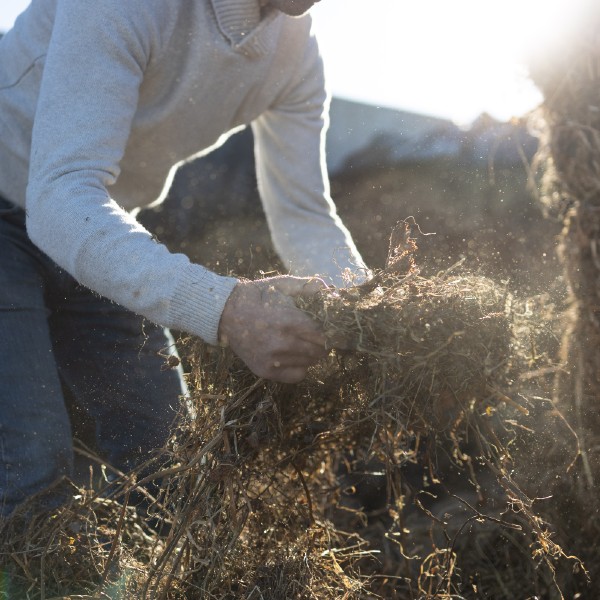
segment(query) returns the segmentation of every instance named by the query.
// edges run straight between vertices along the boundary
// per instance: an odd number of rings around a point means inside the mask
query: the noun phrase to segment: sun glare
[[[363,0],[324,0],[314,8],[315,25],[328,65],[330,84],[334,94],[449,118],[459,122],[469,122],[484,111],[503,120],[521,114],[539,103],[541,96],[527,77],[527,65],[532,56],[544,52],[581,11],[586,0],[460,0],[454,3],[443,0],[422,0],[418,3],[399,0]]]
[[[449,118],[460,123],[468,123],[485,111],[502,120],[525,113],[540,102],[541,96],[527,76],[527,64],[551,52],[581,15],[599,0],[421,0],[323,0],[313,8],[315,25],[328,66],[330,86],[334,94],[342,97]],[[28,4],[28,0],[12,0],[0,6],[0,29],[9,27],[17,13]]]

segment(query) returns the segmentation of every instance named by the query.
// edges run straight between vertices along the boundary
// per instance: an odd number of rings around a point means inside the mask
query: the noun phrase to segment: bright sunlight
[[[313,9],[315,25],[327,61],[331,91],[341,97],[449,118],[460,123],[468,123],[484,111],[503,121],[522,114],[537,105],[541,97],[527,76],[527,63],[532,55],[545,52],[581,12],[584,5],[594,0],[459,0],[452,2],[445,0],[321,0]],[[0,6],[0,31],[9,28],[17,14],[29,4],[28,0],[4,0]]]
[[[330,83],[335,94],[346,97],[449,118],[466,123],[485,111],[500,119],[507,119],[531,109],[540,101],[540,95],[527,77],[527,63],[531,56],[546,51],[555,37],[579,15],[586,0],[459,0],[455,2],[444,0],[421,0],[415,3],[403,0],[323,0],[312,10],[329,68]]]

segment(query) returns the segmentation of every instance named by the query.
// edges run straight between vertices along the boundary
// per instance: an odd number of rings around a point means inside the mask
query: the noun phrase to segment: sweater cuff
[[[170,304],[170,313],[169,326],[201,337],[207,344],[218,345],[218,329],[222,312],[226,302],[239,280],[232,277],[220,276],[199,265],[191,263],[184,268],[180,275],[180,279]]]

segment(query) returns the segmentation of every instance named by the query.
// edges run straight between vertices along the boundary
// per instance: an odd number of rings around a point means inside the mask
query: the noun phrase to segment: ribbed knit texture
[[[220,316],[236,279],[216,274],[155,242],[128,212],[160,198],[174,165],[223,141],[224,134],[251,123],[257,140],[257,169],[262,199],[277,251],[292,273],[324,276],[340,284],[344,268],[360,273],[362,261],[348,233],[338,219],[328,191],[324,163],[324,135],[327,102],[321,60],[309,17],[289,18],[271,9],[262,20],[258,0],[187,0],[181,3],[156,0],[35,0],[0,42],[0,194],[27,209],[28,231],[33,242],[84,285],[155,322],[197,335],[215,344]]]
[[[218,344],[218,321],[212,317],[216,313],[220,315],[231,292],[237,283],[237,279],[228,277],[221,277],[199,265],[190,264],[179,272],[179,282],[172,297],[168,321],[171,327],[178,329],[194,330],[203,333],[202,337],[210,343]]]
[[[278,15],[273,11],[269,12],[262,23],[260,19],[261,10],[258,1],[250,2],[240,2],[240,0],[212,0],[218,24],[222,32],[232,45],[235,50],[243,53],[250,57],[255,58],[267,53],[268,47],[265,43],[265,38],[261,35],[263,27],[267,26],[270,21]]]

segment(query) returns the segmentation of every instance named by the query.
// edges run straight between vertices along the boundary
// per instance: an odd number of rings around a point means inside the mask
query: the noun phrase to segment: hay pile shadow
[[[560,597],[558,574],[580,565],[555,543],[551,528],[539,515],[530,496],[514,474],[518,460],[527,460],[540,400],[528,395],[536,387],[521,375],[539,360],[531,353],[534,313],[511,296],[504,286],[457,269],[422,278],[414,263],[415,246],[408,223],[398,231],[386,268],[364,285],[340,291],[329,290],[302,308],[322,322],[333,344],[346,348],[334,352],[299,385],[281,385],[255,378],[230,352],[191,342],[187,349],[191,391],[179,427],[159,461],[143,466],[144,477],[133,473],[116,480],[103,494],[121,500],[113,510],[110,549],[82,569],[96,574],[86,590],[103,590],[113,581],[113,597],[210,599],[449,598],[513,598],[536,593],[542,597]],[[20,538],[12,528],[0,564],[12,561],[13,577],[32,589],[51,573],[60,573],[64,552],[43,553],[42,542],[35,545],[44,562],[23,564],[22,552],[29,556],[33,531]],[[143,567],[131,566],[128,549],[130,510],[122,508],[130,491],[158,482],[162,493],[146,502],[145,516],[155,529],[145,542],[139,535],[134,544]],[[81,512],[95,509],[97,499],[58,512],[58,529],[39,527],[41,537],[70,553],[70,541],[55,543]],[[128,591],[118,596],[114,581]]]

